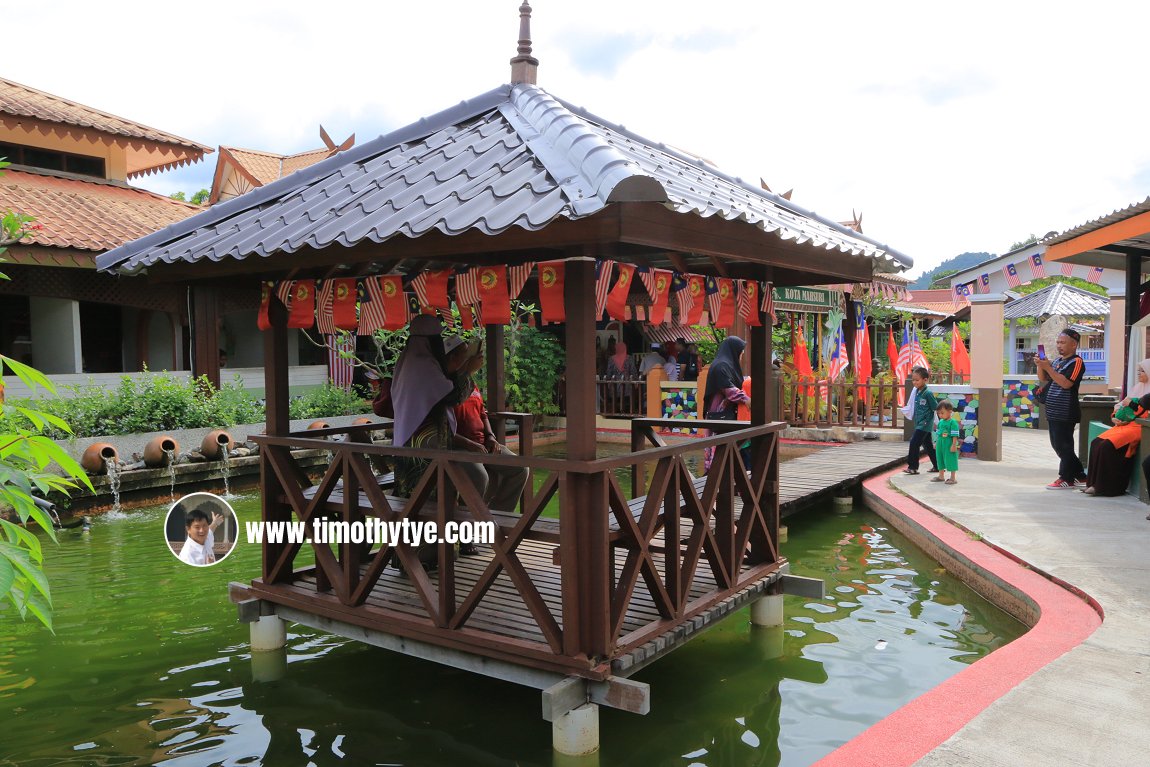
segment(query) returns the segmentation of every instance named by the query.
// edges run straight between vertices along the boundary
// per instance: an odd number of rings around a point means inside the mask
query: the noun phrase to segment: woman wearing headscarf
[[[749,402],[749,398],[743,390],[743,373],[741,367],[741,357],[746,346],[745,341],[737,336],[728,336],[719,346],[715,357],[710,366],[704,391],[705,415],[706,419],[729,420],[736,420],[738,403]],[[715,449],[708,448],[705,453],[705,468],[709,470]]]
[[[607,358],[606,377],[612,379],[631,380],[637,378],[638,374],[634,360],[628,353],[627,345],[621,341],[614,344],[615,353]]]
[[[464,400],[470,393],[468,376],[449,376],[439,320],[431,315],[420,315],[410,323],[408,342],[396,365],[391,391],[395,415],[393,431],[394,445],[432,449],[452,449],[456,444],[453,408]],[[398,457],[395,462],[395,482],[398,495],[409,497],[430,462],[427,458]]]
[[[1124,495],[1129,484],[1140,442],[1142,427],[1134,419],[1147,417],[1147,410],[1150,406],[1150,393],[1119,408],[1112,418],[1114,426],[1101,434],[1091,442],[1088,464],[1086,486],[1083,492],[1095,496],[1117,496]]]

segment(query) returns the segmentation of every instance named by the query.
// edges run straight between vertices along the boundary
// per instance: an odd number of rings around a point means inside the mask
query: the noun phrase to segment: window
[[[40,148],[8,143],[0,143],[0,156],[14,165],[22,165],[28,167],[69,173],[100,178],[106,178],[104,158],[80,155]]]

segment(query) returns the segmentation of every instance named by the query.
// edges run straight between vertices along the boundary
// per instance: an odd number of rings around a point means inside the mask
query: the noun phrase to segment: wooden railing
[[[780,379],[776,383],[779,418],[794,426],[815,427],[843,426],[900,428],[904,417],[899,409],[897,383],[872,379],[862,384],[837,382],[831,383],[825,380],[806,382],[794,382]]]
[[[656,447],[622,456],[586,461],[403,448],[371,443],[368,426],[257,437],[265,479],[264,522],[303,522],[310,530],[315,520],[334,519],[355,523],[375,516],[386,522],[434,520],[441,531],[450,520],[494,523],[496,535],[491,558],[478,578],[463,584],[457,577],[451,545],[437,543],[438,575],[434,581],[420,564],[416,547],[403,541],[393,545],[263,542],[263,580],[253,585],[262,598],[301,601],[324,613],[393,633],[553,669],[558,664],[569,672],[600,679],[609,673],[609,658],[639,645],[696,616],[778,569],[778,434],[786,425],[778,423],[754,427],[732,422],[700,422],[722,433],[681,445],[661,445],[655,430],[665,422],[655,419],[637,422],[638,435]],[[521,515],[490,510],[460,463],[524,466],[551,473],[535,493],[529,481]],[[542,640],[513,639],[473,624],[474,612],[504,572],[520,595]],[[381,488],[371,462],[414,456],[430,461],[409,499],[394,498]],[[401,611],[380,607],[381,575],[394,560],[410,575],[403,592],[418,596]],[[561,594],[545,599],[538,553],[522,558],[520,547],[528,539],[554,544],[553,561],[558,566]],[[321,448],[332,452],[331,464],[315,486],[290,451]],[[691,476],[683,455],[706,448],[716,450],[711,472],[703,481]],[[649,483],[643,475],[629,500],[616,477],[616,470],[654,464]],[[660,620],[629,618],[640,580]],[[314,551],[315,567],[297,569],[294,562],[305,544]],[[751,471],[745,470],[737,447],[750,438],[752,445]],[[559,521],[540,517],[551,499],[558,498]],[[347,442],[323,439],[336,434],[347,434]]]
[[[647,381],[641,377],[633,379],[615,379],[603,377],[596,377],[596,395],[597,411],[600,416],[626,418],[646,416],[648,398]],[[566,403],[565,388],[561,382],[557,394],[557,404],[561,415],[566,415]]]

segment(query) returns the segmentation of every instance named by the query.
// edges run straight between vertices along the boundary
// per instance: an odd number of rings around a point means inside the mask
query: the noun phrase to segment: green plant
[[[566,360],[564,350],[554,336],[529,324],[527,318],[538,309],[533,305],[515,301],[512,305],[512,321],[505,332],[505,388],[507,409],[517,412],[528,412],[540,415],[553,415],[559,412],[556,400],[557,385]]]
[[[307,419],[349,415],[367,412],[368,404],[357,395],[327,382],[324,386],[311,389],[292,399],[289,405],[289,418],[294,419]]]

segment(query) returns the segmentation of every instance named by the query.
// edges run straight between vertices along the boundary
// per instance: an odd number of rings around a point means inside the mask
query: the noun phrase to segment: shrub
[[[303,394],[292,399],[289,405],[289,418],[294,419],[308,419],[349,415],[368,412],[369,404],[355,394],[328,383],[322,387],[311,389]]]

